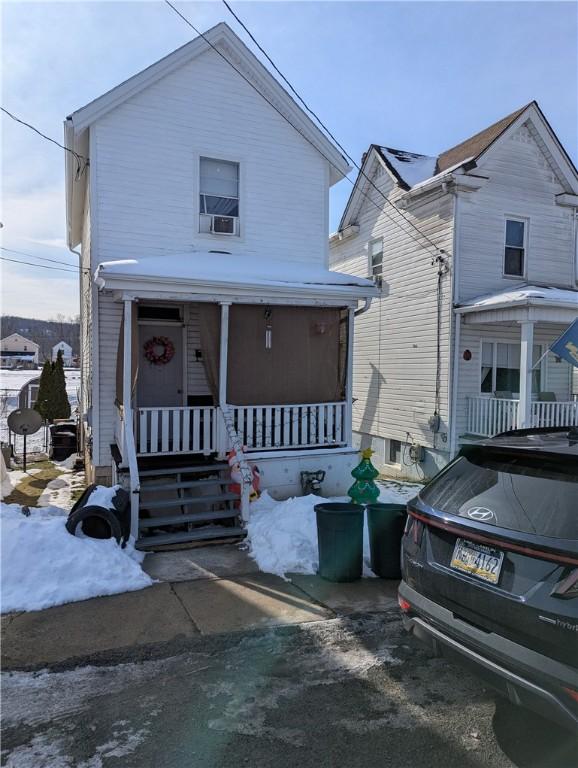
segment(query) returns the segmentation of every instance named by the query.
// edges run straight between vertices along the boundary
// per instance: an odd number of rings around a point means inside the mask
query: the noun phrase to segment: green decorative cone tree
[[[374,480],[379,474],[378,470],[374,467],[371,461],[371,457],[374,452],[370,447],[361,452],[361,461],[359,465],[353,469],[351,473],[355,481],[348,491],[348,495],[354,503],[361,504],[368,504],[375,503],[379,497],[380,491]]]

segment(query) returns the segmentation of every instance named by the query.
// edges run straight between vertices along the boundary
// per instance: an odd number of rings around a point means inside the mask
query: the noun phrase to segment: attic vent
[[[182,322],[181,311],[178,306],[171,306],[165,305],[155,306],[138,304],[138,320],[159,320],[173,322]]]
[[[221,254],[226,255],[231,255],[231,252],[226,251],[222,250],[209,250],[209,253]]]

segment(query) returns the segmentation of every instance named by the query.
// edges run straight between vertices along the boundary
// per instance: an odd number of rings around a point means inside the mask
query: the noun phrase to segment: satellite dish
[[[43,424],[43,418],[35,409],[26,408],[24,409],[16,409],[10,413],[7,419],[8,426],[11,431],[19,435],[24,435],[33,434],[39,430]]]

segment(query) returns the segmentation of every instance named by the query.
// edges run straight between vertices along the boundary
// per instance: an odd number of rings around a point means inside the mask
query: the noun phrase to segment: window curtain
[[[215,404],[219,403],[219,367],[220,345],[221,313],[221,308],[219,304],[198,303],[198,310],[202,359],[206,375],[207,383]]]
[[[236,405],[273,405],[332,402],[344,400],[347,363],[347,314],[337,308],[323,308],[276,306],[232,305],[230,309],[227,402]]]
[[[134,399],[138,375],[138,363],[139,359],[138,338],[137,309],[136,302],[133,301],[131,305],[131,406]],[[123,310],[121,318],[117,351],[116,378],[116,400],[119,404],[123,404],[124,351],[124,312]]]

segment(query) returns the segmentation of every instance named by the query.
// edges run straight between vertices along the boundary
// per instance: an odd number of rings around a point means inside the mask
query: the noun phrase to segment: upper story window
[[[370,277],[382,277],[383,271],[383,237],[369,242],[369,259]]]
[[[200,180],[199,184],[200,194],[199,209],[200,219],[199,223],[200,232],[224,235],[239,235],[239,163],[200,157]]]
[[[526,246],[527,226],[525,221],[521,219],[506,218],[505,235],[504,268],[504,275],[509,276],[523,277],[525,273]]]

